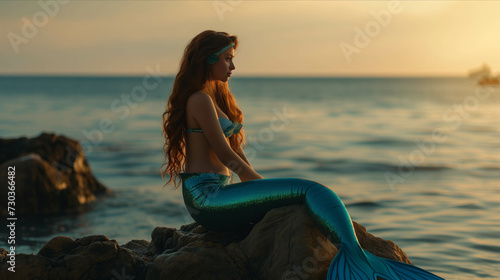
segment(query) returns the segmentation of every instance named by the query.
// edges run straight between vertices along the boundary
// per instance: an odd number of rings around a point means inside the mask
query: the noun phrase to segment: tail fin
[[[333,260],[328,271],[327,280],[376,280],[381,278],[387,280],[444,280],[444,279],[424,270],[412,265],[392,260],[382,258],[375,256],[367,251],[362,251],[358,254],[352,254],[341,246],[339,251]]]

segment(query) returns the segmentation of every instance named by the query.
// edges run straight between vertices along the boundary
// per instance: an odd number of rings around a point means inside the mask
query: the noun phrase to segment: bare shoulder
[[[212,107],[213,105],[211,98],[206,94],[200,91],[198,91],[194,93],[188,98],[187,103],[188,108],[197,109],[208,106]]]
[[[211,98],[206,94],[200,91],[194,93],[188,98],[186,106],[189,115],[194,116],[192,117],[215,113],[215,106],[213,103]]]

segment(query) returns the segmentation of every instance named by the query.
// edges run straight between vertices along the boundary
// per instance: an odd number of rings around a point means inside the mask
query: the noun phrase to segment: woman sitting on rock
[[[242,149],[245,138],[242,128],[243,115],[228,87],[227,82],[235,68],[233,61],[235,50],[238,46],[237,37],[226,33],[207,30],[194,37],[185,49],[163,119],[163,132],[166,140],[164,147],[166,168],[161,173],[170,176],[168,183],[173,182],[176,188],[181,180],[184,201],[193,219],[205,227],[213,230],[224,231],[247,227],[259,221],[271,209],[293,204],[303,204],[311,218],[326,237],[340,248],[330,267],[327,279],[366,279],[375,280],[379,277],[386,279],[443,279],[412,265],[377,257],[361,248],[356,237],[349,214],[339,197],[330,189],[314,181],[295,178],[279,178],[265,179],[254,170],[248,161]],[[231,170],[237,174],[242,182],[238,183],[230,183]]]

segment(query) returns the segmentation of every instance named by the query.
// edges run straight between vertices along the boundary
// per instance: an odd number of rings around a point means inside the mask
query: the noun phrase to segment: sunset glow
[[[145,73],[147,66],[157,65],[165,75],[174,75],[184,48],[190,39],[203,30],[210,29],[227,32],[238,36],[241,43],[235,58],[235,76],[265,75],[344,76],[465,76],[469,69],[478,67],[485,63],[490,65],[494,74],[500,73],[500,40],[494,27],[500,26],[500,2],[492,1],[466,1],[432,2],[383,1],[371,2],[315,1],[311,2],[259,1],[105,1],[76,1],[44,7],[37,1],[0,2],[0,56],[3,62],[0,66],[0,74],[106,74],[129,75]],[[347,53],[342,46],[354,46]],[[398,12],[390,11],[391,4]]]

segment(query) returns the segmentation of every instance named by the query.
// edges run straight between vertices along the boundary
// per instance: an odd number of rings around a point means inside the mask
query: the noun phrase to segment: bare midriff
[[[189,173],[217,173],[225,175],[230,175],[229,169],[221,162],[214,151],[210,146],[203,133],[188,133],[186,141],[186,157],[185,168],[184,172]]]

